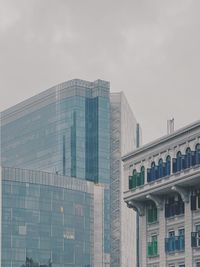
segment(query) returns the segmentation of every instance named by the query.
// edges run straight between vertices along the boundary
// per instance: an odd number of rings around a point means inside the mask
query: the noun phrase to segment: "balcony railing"
[[[168,238],[165,239],[165,249],[166,253],[171,253],[175,252],[184,251],[185,249],[185,236],[183,235],[181,236],[175,236]]]
[[[158,249],[157,240],[155,240],[151,242],[148,242],[147,247],[147,256],[150,257],[157,256],[158,254]]]
[[[173,217],[177,215],[181,215],[184,214],[184,202],[179,200],[180,201],[175,201],[174,203],[166,204],[165,205],[165,217],[168,218]]]
[[[129,176],[129,189],[135,189],[135,188],[140,186],[143,185],[144,185],[144,173],[135,173],[131,176]]]
[[[200,232],[192,232],[191,235],[191,246],[194,248],[200,247]]]

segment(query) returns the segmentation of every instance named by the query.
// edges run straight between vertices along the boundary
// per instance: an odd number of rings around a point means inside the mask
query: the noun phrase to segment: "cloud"
[[[5,32],[14,26],[20,18],[20,14],[17,9],[13,6],[12,5],[9,1],[0,2],[0,32],[3,33]]]

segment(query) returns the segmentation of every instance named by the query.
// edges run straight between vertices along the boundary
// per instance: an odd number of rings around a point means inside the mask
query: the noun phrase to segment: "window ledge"
[[[156,221],[152,222],[147,222],[148,227],[149,226],[152,226],[158,224],[159,222],[160,221]]]
[[[171,255],[182,253],[185,253],[185,250],[176,250],[174,251],[166,252],[166,254]]]
[[[148,256],[146,257],[153,259],[151,258],[156,258],[160,256],[161,255],[158,254],[154,255]]]
[[[177,220],[184,217],[185,214],[178,214],[180,215],[176,215],[171,217],[167,217],[166,220],[171,221]]]
[[[199,214],[200,210],[200,208],[195,209],[197,210],[191,210],[193,214],[194,213],[195,214]]]
[[[200,164],[197,164],[191,167],[194,169],[196,169],[200,167]]]
[[[192,247],[192,249],[196,250],[194,251],[199,251],[200,250],[200,246],[196,246],[198,247]]]
[[[129,189],[130,191],[134,191],[138,189],[142,188],[146,185],[144,184],[139,186],[138,186],[134,188]]]

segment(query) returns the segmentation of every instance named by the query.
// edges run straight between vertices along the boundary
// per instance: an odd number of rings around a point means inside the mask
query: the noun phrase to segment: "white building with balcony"
[[[139,233],[139,267],[200,267],[200,121],[194,123],[175,132],[148,144],[123,157],[124,167],[125,186],[124,199],[128,207],[139,213],[139,224],[140,228]]]

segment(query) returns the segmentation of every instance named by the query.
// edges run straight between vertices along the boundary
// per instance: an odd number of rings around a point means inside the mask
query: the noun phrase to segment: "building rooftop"
[[[169,140],[172,140],[179,136],[186,134],[188,131],[188,133],[196,128],[200,127],[200,120],[198,120],[177,130],[172,133],[156,139],[153,141],[148,143],[133,151],[129,153],[124,155],[122,158],[123,161],[127,160],[132,157],[134,156],[138,156],[138,155],[147,151],[154,147],[166,144]]]

